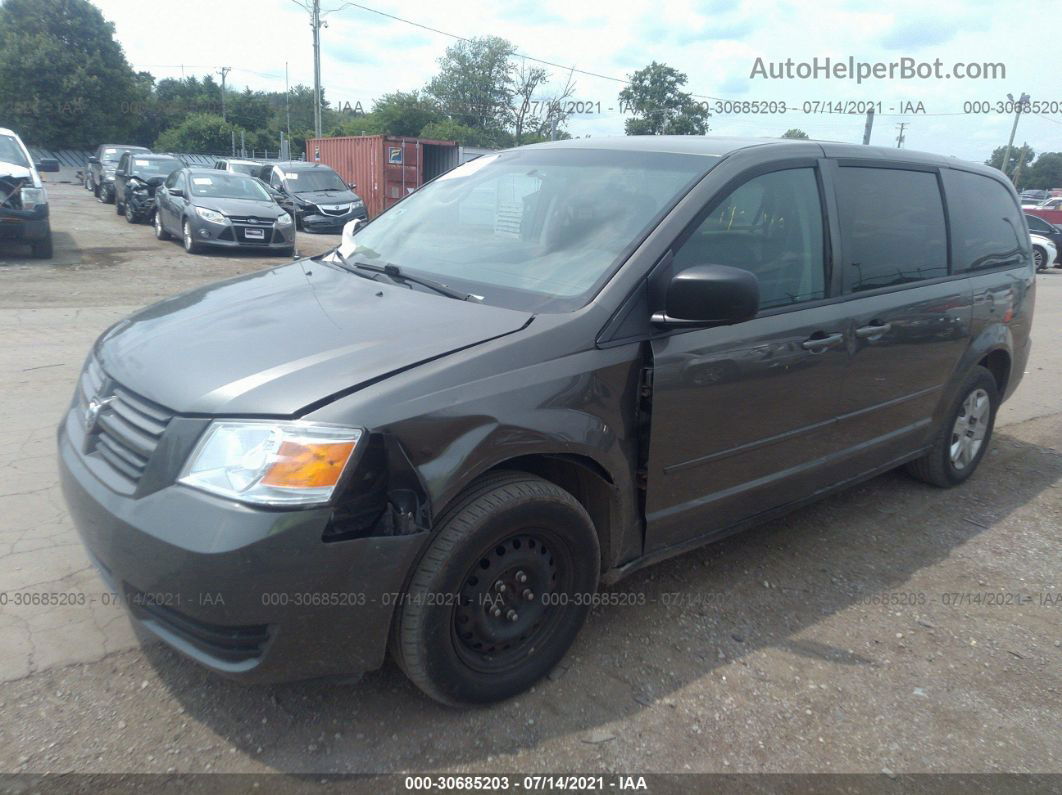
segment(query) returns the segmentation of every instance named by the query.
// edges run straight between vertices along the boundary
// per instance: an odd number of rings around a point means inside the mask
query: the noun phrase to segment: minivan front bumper
[[[91,472],[71,438],[71,423],[78,422],[77,411],[69,413],[59,431],[59,459],[62,488],[69,511],[90,557],[113,592],[123,600],[138,627],[219,674],[249,682],[275,682],[335,675],[356,675],[379,667],[383,662],[395,601],[428,533],[322,542],[331,511],[326,507],[285,511],[255,509],[174,484],[138,499],[113,492]]]

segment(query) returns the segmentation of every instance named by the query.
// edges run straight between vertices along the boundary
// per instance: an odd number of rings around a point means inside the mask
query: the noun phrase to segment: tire
[[[115,199],[115,209],[116,215],[120,216],[125,214],[124,204]]]
[[[294,247],[288,247],[277,251],[277,255],[287,258],[292,258],[294,255]]]
[[[973,474],[989,446],[1000,399],[998,388],[994,377],[985,367],[977,366],[967,375],[927,453],[906,466],[907,471],[916,478],[942,488],[952,487],[963,482]],[[977,408],[979,399],[987,400],[987,405],[982,409]],[[976,415],[983,419],[974,423],[972,418]],[[956,460],[956,445],[959,445],[960,454]],[[965,435],[958,433],[964,429]]]
[[[1047,262],[1047,257],[1046,252],[1042,246],[1033,246],[1034,263],[1036,271],[1046,270],[1049,266]]]
[[[192,236],[190,224],[186,218],[182,225],[182,240],[185,251],[190,254],[197,254],[202,251],[202,247]]]
[[[129,224],[134,224],[138,223],[138,219],[130,204],[126,203],[124,206],[124,214],[125,218]]]
[[[596,593],[600,568],[598,540],[590,516],[570,493],[543,479],[519,472],[493,474],[472,485],[441,518],[440,528],[416,566],[403,602],[396,612],[391,644],[392,655],[409,678],[430,697],[452,706],[489,703],[515,696],[539,680],[564,656],[584,622],[589,609],[589,598],[574,598]]]
[[[97,201],[102,201],[100,186],[95,183],[92,188],[92,191]]]
[[[39,259],[50,259],[53,255],[53,242],[50,229],[47,236],[44,240],[37,241],[32,244],[32,257]]]
[[[170,239],[170,235],[163,227],[160,213],[156,210],[154,217],[154,229],[156,240],[165,241]]]

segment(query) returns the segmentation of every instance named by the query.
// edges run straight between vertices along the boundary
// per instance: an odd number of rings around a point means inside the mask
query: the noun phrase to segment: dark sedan
[[[354,219],[367,220],[367,211],[362,199],[347,186],[336,172],[324,164],[299,161],[290,161],[264,166],[260,175],[261,180],[289,199],[299,228],[309,232],[340,234],[345,224]]]
[[[165,240],[172,235],[181,239],[187,252],[199,253],[207,247],[266,249],[288,255],[293,254],[295,227],[289,214],[276,203],[256,178],[204,168],[183,168],[170,174],[156,194],[155,234],[158,239]]]
[[[114,184],[116,213],[124,216],[129,223],[137,223],[154,217],[157,190],[171,173],[182,168],[184,164],[174,156],[127,152],[123,154],[115,173]]]

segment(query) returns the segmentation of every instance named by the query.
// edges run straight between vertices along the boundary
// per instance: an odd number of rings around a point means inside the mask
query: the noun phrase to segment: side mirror
[[[48,172],[55,173],[59,172],[60,168],[58,160],[51,158],[42,158],[40,162],[36,164],[36,170],[39,172],[46,173]]]
[[[172,197],[183,197],[184,193],[183,189],[177,188],[168,188],[168,194]]]
[[[115,172],[115,176],[118,177],[122,177],[126,176],[126,174],[125,170],[121,169],[117,169]]]
[[[654,314],[652,318],[654,325],[667,328],[680,327],[697,327],[735,324],[755,317],[759,304],[759,290],[757,277],[749,271],[725,265],[700,265],[688,268],[673,275],[666,291],[664,312]]]
[[[363,219],[353,219],[344,225],[342,233],[341,245],[345,246],[354,244],[353,238],[358,230],[365,222]]]
[[[87,160],[88,164],[95,165],[100,163],[99,159],[95,156],[89,156]]]
[[[355,182],[351,182],[348,186],[351,191],[356,191],[357,185]]]

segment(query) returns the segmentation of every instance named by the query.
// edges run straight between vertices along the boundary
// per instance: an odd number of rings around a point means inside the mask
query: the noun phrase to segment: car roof
[[[786,156],[829,157],[959,167],[999,178],[999,171],[983,165],[949,156],[913,150],[810,139],[696,136],[647,136],[616,136],[572,139],[528,145],[520,149],[589,149],[684,154],[723,157],[742,150],[759,149],[766,155],[775,150],[781,155],[784,148]]]
[[[260,165],[264,164],[260,161],[247,159],[231,158],[218,158],[218,162],[223,162],[233,164]]]
[[[149,152],[140,152],[137,159],[149,159],[147,160],[155,159],[180,160],[180,158],[173,154]],[[130,154],[137,154],[131,151]]]
[[[210,176],[217,177],[219,169],[201,166],[188,167],[186,166],[184,170],[188,171],[192,175]],[[229,174],[226,172],[228,176],[251,178],[249,175],[241,174],[237,173]]]
[[[0,127],[0,135],[5,135],[13,137],[18,137],[16,133],[8,128],[4,128]]]
[[[309,161],[279,161],[269,164],[269,165],[282,167],[284,171],[291,170],[304,170],[312,168],[324,168],[332,170],[327,164]]]
[[[138,145],[121,144],[109,143],[101,144],[98,147],[104,149],[111,148],[127,150],[141,150],[146,152],[150,152],[150,148]]]

